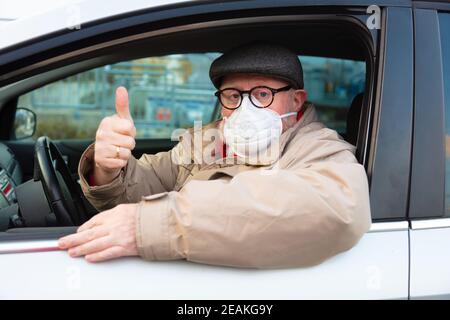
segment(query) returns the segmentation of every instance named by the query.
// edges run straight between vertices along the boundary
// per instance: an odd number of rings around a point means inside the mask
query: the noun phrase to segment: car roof
[[[59,31],[66,29],[77,30],[74,26],[78,25],[82,28],[84,24],[119,15],[152,8],[180,3],[192,2],[197,0],[152,0],[114,1],[104,0],[102,1],[82,0],[75,3],[61,6],[20,19],[6,23],[0,27],[0,32],[4,35],[9,35],[0,37],[0,50]]]

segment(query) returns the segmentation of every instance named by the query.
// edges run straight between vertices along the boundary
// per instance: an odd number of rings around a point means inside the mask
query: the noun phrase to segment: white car
[[[0,270],[0,298],[41,298],[247,299],[380,299],[450,298],[450,192],[448,188],[450,143],[450,4],[437,1],[370,1],[332,1],[272,0],[250,1],[87,1],[2,25],[0,32]],[[77,182],[77,166],[82,152],[91,142],[100,119],[114,110],[113,91],[120,84],[130,88],[131,107],[138,129],[138,141],[134,156],[170,149],[174,144],[166,126],[176,114],[198,113],[195,117],[213,120],[220,116],[214,94],[199,107],[189,93],[200,90],[207,99],[212,88],[207,77],[208,64],[221,52],[235,45],[256,39],[272,39],[289,46],[299,54],[304,66],[306,88],[323,121],[357,147],[356,157],[366,168],[370,184],[372,228],[354,248],[311,268],[257,270],[202,265],[184,261],[148,262],[137,257],[92,264],[81,258],[71,258],[56,246],[59,237],[73,232],[80,221],[64,221],[62,213],[75,210],[86,219],[96,213],[83,197]],[[178,110],[167,108],[153,97],[173,98]]]

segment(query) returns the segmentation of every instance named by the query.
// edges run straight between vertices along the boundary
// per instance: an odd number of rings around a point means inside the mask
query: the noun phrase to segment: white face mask
[[[258,164],[260,159],[267,159],[268,155],[271,159],[278,158],[278,151],[279,141],[282,131],[282,118],[297,115],[297,112],[291,112],[281,115],[271,109],[265,108],[258,108],[253,105],[247,95],[245,95],[240,107],[233,112],[229,118],[224,117],[224,137],[226,143],[236,155],[242,158],[251,160]],[[269,147],[274,147],[272,148],[269,152]]]

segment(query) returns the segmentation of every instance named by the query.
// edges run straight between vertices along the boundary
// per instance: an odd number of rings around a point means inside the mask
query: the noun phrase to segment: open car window
[[[216,99],[214,95],[215,89],[209,78],[209,68],[212,62],[220,54],[216,53],[200,53],[196,54],[180,54],[138,59],[103,66],[71,76],[44,86],[21,96],[17,106],[32,109],[37,114],[37,128],[34,138],[44,135],[56,140],[67,139],[93,139],[98,125],[102,118],[115,112],[114,99],[117,86],[124,86],[128,89],[130,98],[130,108],[137,130],[137,136],[141,139],[170,139],[173,129],[192,127],[195,120],[207,124],[220,116]],[[304,71],[305,87],[308,93],[308,100],[316,105],[320,119],[329,127],[345,135],[347,111],[351,104],[353,98],[364,90],[365,81],[365,62],[342,59],[307,56],[300,56]]]
[[[92,139],[102,118],[115,113],[115,91],[118,86],[124,86],[129,90],[130,108],[139,138],[153,139],[170,138],[173,128],[192,126],[194,121],[211,122],[213,117],[215,101],[214,88],[208,77],[208,70],[212,60],[219,54],[182,54],[153,57],[127,61],[95,68],[47,85],[21,96],[18,102],[18,107],[27,107],[37,114],[37,128],[34,138],[45,135],[53,139]]]
[[[308,100],[316,106],[319,118],[326,126],[345,136],[347,128],[347,119],[348,111],[353,101],[357,95],[364,92],[366,72],[366,66],[365,62],[345,59],[330,58],[307,56],[301,56],[300,59],[302,63],[305,88],[308,94]]]
[[[188,30],[178,34],[177,30],[155,37],[147,35],[137,40],[127,42],[125,51],[122,47],[100,42],[105,48],[86,56],[82,53],[65,65],[59,64],[51,65],[43,72],[25,79],[18,85],[7,88],[7,93],[18,101],[17,107],[31,109],[36,115],[37,129],[32,139],[47,136],[57,144],[75,177],[78,164],[82,153],[94,138],[100,121],[105,117],[115,113],[115,91],[118,86],[125,86],[129,93],[131,114],[136,125],[138,142],[133,154],[137,159],[144,153],[153,154],[173,148],[172,134],[175,129],[191,127],[199,119],[205,124],[220,118],[220,106],[214,94],[216,90],[209,79],[210,64],[222,53],[241,43],[232,41],[238,38],[247,41],[264,37],[272,38],[289,47],[297,53],[303,66],[305,88],[308,94],[307,101],[315,105],[320,120],[328,127],[335,130],[345,139],[350,142],[349,136],[355,138],[351,143],[357,145],[356,154],[358,161],[365,165],[369,152],[363,148],[368,140],[368,115],[371,109],[373,78],[375,66],[369,52],[372,47],[363,45],[370,39],[355,28],[349,28],[350,23],[336,20],[331,24],[329,19],[322,27],[305,21],[292,23],[271,21],[270,29],[266,23],[247,21],[248,26],[217,26]],[[8,141],[22,161],[21,165],[28,180],[33,175],[33,140],[16,141],[12,132]],[[355,124],[353,134],[348,135],[349,119]],[[294,38],[298,40],[294,43],[289,39]],[[11,132],[17,127],[14,122]],[[42,228],[48,225],[35,225]]]

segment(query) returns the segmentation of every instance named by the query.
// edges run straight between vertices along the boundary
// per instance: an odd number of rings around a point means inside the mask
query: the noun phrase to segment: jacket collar
[[[300,129],[310,124],[310,123],[318,121],[318,117],[314,105],[311,103],[306,102],[302,108],[303,114],[299,121],[293,126],[284,131],[280,137],[280,157],[282,156],[288,143],[296,136]],[[224,157],[218,154],[215,161],[211,164],[207,165],[201,165],[202,169],[205,169],[211,167],[229,167],[238,164],[245,165],[245,162],[241,159],[237,158],[232,154],[228,154]],[[203,135],[209,128],[213,128],[217,129],[221,132],[223,132],[223,120],[219,120],[202,127],[201,128]],[[202,153],[196,155],[195,149],[193,144],[192,144],[190,149],[186,144],[185,149],[187,150],[191,150],[191,156],[195,161],[198,156],[202,156]],[[260,166],[266,166],[272,164],[277,161],[271,160],[262,160],[255,165]],[[191,127],[188,131],[191,136],[191,139],[183,139],[182,144],[189,143],[193,143],[192,137],[195,130]],[[202,140],[203,150],[212,142],[207,140],[209,139]],[[215,150],[222,150],[223,141],[216,141],[220,145]],[[201,162],[194,162],[195,163],[203,163]]]

